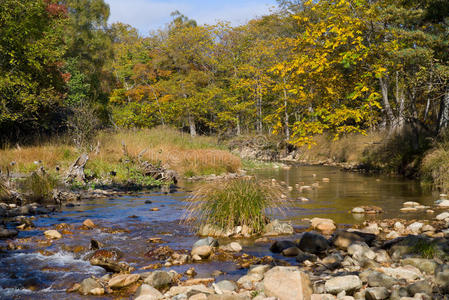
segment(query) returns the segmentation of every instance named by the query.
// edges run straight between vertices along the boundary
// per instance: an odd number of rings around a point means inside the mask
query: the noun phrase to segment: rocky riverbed
[[[171,194],[162,192],[128,194],[91,190],[92,197],[87,200],[79,199],[48,206],[33,204],[25,206],[1,205],[4,221],[2,232],[6,233],[0,241],[0,299],[106,299],[117,298],[136,299],[372,299],[444,299],[448,293],[449,271],[447,256],[449,252],[449,214],[444,201],[419,201],[414,197],[401,197],[403,201],[392,207],[373,201],[351,201],[353,207],[335,211],[335,218],[312,211],[309,217],[303,207],[318,207],[326,189],[339,182],[334,173],[311,175],[318,172],[312,170],[308,176],[294,179],[298,185],[286,178],[278,177],[278,181],[285,180],[285,184],[294,187],[288,197],[299,200],[285,215],[273,216],[283,219],[271,227],[286,229],[281,236],[270,230],[261,236],[247,237],[237,229],[228,237],[199,237],[186,226],[180,223],[189,193],[179,191]],[[344,177],[349,192],[357,186]],[[321,183],[314,186],[306,178],[311,178]],[[291,216],[302,214],[300,223]],[[382,184],[373,178],[373,185]],[[312,188],[299,190],[304,185]],[[346,173],[344,176],[361,176]],[[400,210],[409,206],[412,210]],[[356,177],[358,181],[367,177]],[[351,213],[356,204],[358,209]]]

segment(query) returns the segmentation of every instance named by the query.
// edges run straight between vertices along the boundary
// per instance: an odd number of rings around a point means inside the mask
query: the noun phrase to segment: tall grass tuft
[[[37,172],[33,172],[32,174],[25,179],[22,183],[22,191],[26,192],[26,196],[27,200],[31,201],[40,202],[51,199],[53,189],[57,186],[58,182],[56,178],[48,174],[38,174]]]
[[[6,181],[2,178],[0,176],[0,201],[4,201],[8,199],[9,197],[9,193]]]
[[[198,189],[191,197],[184,219],[186,223],[192,225],[198,229],[206,225],[213,225],[225,231],[233,229],[237,226],[247,225],[255,233],[260,233],[268,222],[268,215],[272,213],[276,210],[282,212],[285,202],[281,198],[282,193],[280,187],[274,186],[270,183],[253,178],[245,179],[235,179],[208,184]]]
[[[430,182],[441,191],[445,193],[449,192],[449,141],[442,141],[433,149],[426,154],[424,158],[421,166],[422,178],[425,181]]]

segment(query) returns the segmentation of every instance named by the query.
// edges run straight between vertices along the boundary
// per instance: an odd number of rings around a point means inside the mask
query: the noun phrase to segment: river
[[[136,268],[137,272],[145,272],[138,269],[153,263],[145,254],[152,248],[161,245],[177,249],[190,249],[197,237],[187,226],[180,224],[190,191],[196,185],[191,183],[182,183],[176,192],[168,194],[153,192],[88,201],[74,207],[63,207],[62,211],[46,217],[38,217],[34,222],[37,229],[20,232],[18,238],[23,240],[24,249],[0,252],[0,299],[89,299],[78,294],[67,294],[65,290],[83,279],[93,275],[98,277],[107,274],[102,268],[91,266],[88,261],[83,260],[92,238],[112,247],[116,247],[124,253],[123,260]],[[425,205],[432,205],[438,195],[422,188],[418,182],[380,175],[374,176],[342,171],[336,168],[320,166],[294,166],[289,169],[284,168],[262,169],[251,172],[259,177],[281,181],[293,187],[297,184],[303,185],[320,184],[317,188],[311,191],[300,193],[295,189],[288,195],[292,201],[292,205],[284,214],[275,217],[288,220],[299,230],[307,228],[307,223],[303,218],[321,217],[331,218],[341,226],[363,222],[366,217],[355,217],[349,212],[353,207],[363,205],[378,205],[384,210],[383,214],[369,218],[432,218],[424,213],[399,213],[404,201],[415,201]],[[198,277],[209,277],[214,270],[225,272],[218,279],[236,279],[246,272],[237,268],[233,262],[202,262],[168,268],[181,273],[193,266],[198,273]],[[87,217],[99,226],[93,230],[71,230],[74,234],[64,234],[63,238],[48,244],[43,236],[43,230],[53,229],[56,224],[65,223],[77,229]],[[272,255],[268,249],[270,244],[255,244],[253,240],[240,240],[244,252],[257,256]],[[151,237],[161,237],[164,243],[156,245],[146,242]],[[301,202],[294,200],[301,196],[309,198],[309,202]],[[105,297],[90,297],[96,299],[109,299]],[[0,246],[5,247],[5,241],[0,241]],[[328,182],[323,182],[322,178],[329,178]],[[158,207],[159,211],[149,210]]]

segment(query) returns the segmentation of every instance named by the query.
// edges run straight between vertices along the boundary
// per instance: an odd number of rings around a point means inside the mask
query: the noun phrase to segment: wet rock
[[[379,234],[381,229],[379,227],[377,223],[370,223],[369,225],[360,230],[360,232],[372,234],[377,235]]]
[[[313,254],[317,254],[321,253],[325,251],[329,248],[329,244],[328,240],[321,235],[316,233],[311,232],[308,232],[304,233],[298,245],[298,248],[305,252],[311,253]]]
[[[88,219],[87,219],[83,222],[83,226],[89,229],[92,229],[96,227],[96,226],[93,222],[92,220]]]
[[[212,247],[211,247],[207,245],[202,245],[204,246],[198,246],[192,249],[191,254],[193,256],[197,255],[203,259],[206,259],[211,255],[212,251]]]
[[[373,234],[369,234],[357,231],[350,231],[352,232],[344,231],[339,231],[333,236],[332,241],[333,245],[339,248],[344,249],[348,248],[352,243],[357,242],[364,242],[368,244],[369,246],[375,240],[376,236]]]
[[[337,294],[343,291],[344,291],[349,294],[350,294],[358,290],[362,287],[362,283],[359,277],[354,275],[348,275],[344,276],[334,277],[326,281],[325,286],[326,293],[327,292],[333,294]]]
[[[365,212],[366,211],[362,208],[360,207],[354,207],[351,212],[354,214],[364,214]]]
[[[390,294],[387,288],[383,287],[373,287],[371,288],[367,288],[365,291],[365,298],[368,300],[380,300],[387,299],[390,295]]]
[[[140,279],[140,275],[138,274],[122,274],[113,277],[109,280],[108,285],[109,287],[114,289],[121,288],[128,286],[136,282]]]
[[[285,235],[289,235],[294,233],[294,231],[293,227],[289,224],[284,222],[280,222],[279,220],[275,219],[265,226],[264,230],[264,234],[268,236]]]
[[[173,282],[173,280],[169,273],[165,271],[155,271],[150,273],[148,277],[145,278],[144,283],[145,283],[157,289],[164,289],[170,286]]]
[[[428,274],[434,274],[436,269],[438,265],[434,260],[422,258],[404,258],[401,262],[402,266],[409,265],[413,266],[417,268],[421,271]]]
[[[147,256],[154,260],[166,260],[170,258],[173,255],[174,251],[174,250],[167,246],[163,246],[159,247],[152,249],[145,254]]]
[[[102,258],[114,260],[117,260],[124,256],[123,255],[123,254],[119,249],[110,247],[112,248],[106,248],[95,250],[94,252],[87,256],[87,259],[98,258]],[[91,246],[96,246],[100,248],[104,245],[103,244],[95,241],[91,239]]]
[[[293,257],[297,256],[302,253],[303,253],[300,249],[295,246],[296,247],[290,247],[283,250],[282,251],[282,255],[288,257]]]
[[[47,238],[54,239],[58,239],[62,238],[62,236],[58,231],[54,230],[48,230],[44,232],[44,234]]]
[[[105,292],[104,288],[100,287],[102,288],[95,288],[90,291],[89,294],[96,296],[104,295],[105,293]]]
[[[219,246],[219,241],[212,237],[206,237],[208,238],[201,239],[197,241],[193,244],[192,249],[193,249],[200,246],[204,246],[217,247]]]
[[[105,269],[106,271],[118,273],[123,272],[129,272],[134,269],[127,264],[123,262],[119,262],[109,258],[101,257],[95,257],[90,259],[90,261],[91,265],[95,266],[99,266]]]
[[[294,242],[285,240],[281,241],[275,241],[270,247],[270,251],[274,253],[280,253],[285,249],[295,247],[297,246]]]
[[[81,286],[79,283],[75,283],[74,285],[66,290],[67,293],[77,292],[80,288]]]
[[[420,203],[411,201],[407,201],[409,202],[404,202],[403,205],[403,207],[415,207],[420,205]]]
[[[304,263],[305,261],[316,262],[318,258],[317,257],[316,255],[307,253],[301,253],[296,257],[296,261],[299,263]]]
[[[242,250],[242,246],[238,243],[236,242],[232,242],[229,244],[224,246],[220,246],[220,249],[224,251],[235,252],[240,252]]]
[[[158,300],[163,298],[163,294],[156,289],[150,285],[146,284],[142,284],[137,290],[135,294],[135,300]]]
[[[207,224],[205,225],[200,227],[198,234],[201,236],[207,236],[226,237],[228,236],[232,233],[230,232],[228,233],[223,230],[217,226],[211,224]]]
[[[275,267],[265,273],[263,283],[264,291],[266,295],[276,297],[280,300],[292,300],[296,299],[301,300],[310,298],[313,293],[311,283],[307,274],[301,271],[296,267]]]
[[[272,266],[266,265],[253,265],[250,267],[250,271],[249,269],[248,274],[258,274],[262,275],[268,271],[271,267]]]
[[[328,235],[335,231],[336,227],[334,221],[330,219],[318,218],[312,218],[310,222],[311,222],[311,226],[312,228],[321,232],[326,235]]]
[[[85,278],[80,284],[80,286],[78,291],[83,295],[87,295],[89,294],[91,290],[93,290],[97,288],[102,288],[102,287],[95,279],[91,278]]]
[[[0,239],[8,239],[16,237],[18,235],[18,231],[14,229],[8,229],[0,227]]]
[[[432,288],[430,284],[425,280],[420,280],[422,281],[418,281],[411,284],[407,287],[407,290],[410,296],[415,296],[415,294],[420,293],[422,293],[428,295],[432,295]]]

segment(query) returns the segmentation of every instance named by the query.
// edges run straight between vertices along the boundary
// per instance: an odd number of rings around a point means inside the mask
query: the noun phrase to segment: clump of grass
[[[433,241],[430,242],[422,240],[419,240],[412,248],[412,253],[417,254],[424,258],[430,259],[435,257],[439,255],[440,254],[437,247],[437,243]]]
[[[449,192],[449,142],[447,142],[439,145],[434,149],[426,154],[422,162],[421,169],[422,180],[433,183],[435,187],[439,188],[443,192]]]
[[[268,215],[275,210],[282,211],[284,203],[281,196],[282,192],[279,186],[274,186],[270,183],[253,178],[245,179],[234,179],[205,185],[194,192],[192,196],[184,218],[187,223],[192,225],[198,229],[206,225],[213,225],[225,231],[236,227],[245,225],[252,229],[254,233],[260,233],[268,222]]]
[[[0,201],[3,201],[9,199],[9,193],[6,181],[2,178],[0,178]]]
[[[51,198],[53,189],[57,186],[58,182],[56,178],[49,174],[38,174],[37,172],[33,172],[32,174],[24,179],[21,186],[24,193],[29,201],[41,202],[42,201],[48,200]]]

